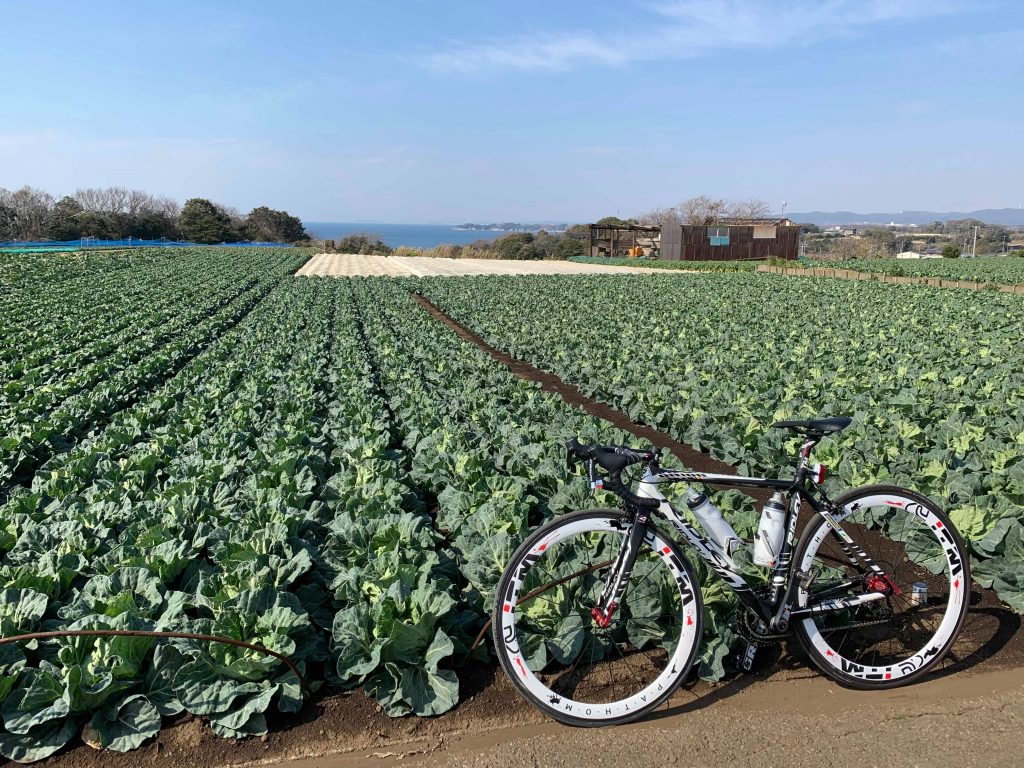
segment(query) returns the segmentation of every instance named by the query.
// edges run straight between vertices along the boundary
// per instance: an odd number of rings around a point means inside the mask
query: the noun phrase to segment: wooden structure
[[[661,229],[660,258],[667,260],[705,261],[728,260],[765,260],[771,258],[797,260],[799,253],[799,239],[800,227],[788,219],[748,219],[722,218],[709,225],[664,225]]]
[[[658,257],[661,228],[655,226],[623,225],[619,226],[591,224],[589,234],[589,245],[588,256],[605,256],[611,258],[624,258],[637,255]]]

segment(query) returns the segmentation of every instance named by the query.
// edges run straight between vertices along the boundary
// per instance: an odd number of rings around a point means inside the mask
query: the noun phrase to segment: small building
[[[658,257],[661,229],[656,226],[647,226],[626,224],[612,225],[590,224],[588,256],[603,256],[611,258],[622,258],[639,256]]]
[[[730,260],[765,260],[771,258],[797,260],[799,253],[800,226],[788,219],[756,218],[721,218],[709,225],[664,225],[661,229],[661,258],[667,260],[703,261]]]
[[[906,250],[908,251],[903,251],[896,254],[896,259],[918,259],[922,258],[923,254],[919,252],[911,250]]]

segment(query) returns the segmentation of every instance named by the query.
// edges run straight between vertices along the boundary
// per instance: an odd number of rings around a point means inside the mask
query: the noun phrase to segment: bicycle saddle
[[[770,426],[777,428],[791,429],[801,434],[812,436],[823,436],[836,433],[848,426],[852,421],[851,417],[840,416],[821,419],[807,420],[788,420],[778,421]]]

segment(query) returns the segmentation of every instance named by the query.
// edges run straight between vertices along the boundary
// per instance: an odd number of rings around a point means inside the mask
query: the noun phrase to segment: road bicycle
[[[664,703],[686,677],[699,652],[703,623],[701,586],[674,533],[734,592],[738,600],[737,629],[747,642],[738,666],[749,671],[758,647],[795,635],[819,670],[844,685],[860,689],[883,689],[912,683],[931,671],[949,651],[964,624],[971,578],[965,545],[945,512],[919,493],[889,485],[862,486],[829,500],[822,487],[827,468],[809,461],[815,444],[851,424],[850,417],[778,422],[773,427],[795,430],[804,439],[793,479],[734,476],[662,469],[660,449],[566,443],[568,469],[584,461],[592,484],[617,494],[621,508],[585,509],[556,517],[532,533],[515,552],[497,587],[491,630],[498,659],[520,693],[545,714],[570,725],[595,726],[632,721]],[[672,483],[771,490],[780,501],[780,543],[762,584],[751,585],[740,571],[736,542],[700,533],[658,489]],[[635,494],[622,478],[622,472],[635,464],[643,468]],[[797,540],[797,520],[806,507],[813,513]],[[703,530],[714,529],[713,521],[694,513]]]

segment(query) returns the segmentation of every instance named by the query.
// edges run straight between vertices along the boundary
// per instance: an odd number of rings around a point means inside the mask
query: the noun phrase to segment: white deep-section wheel
[[[888,688],[913,682],[935,667],[952,647],[966,616],[970,591],[969,562],[964,544],[946,514],[929,499],[910,491],[890,486],[872,486],[850,491],[835,502],[843,511],[838,523],[854,542],[847,545],[821,516],[813,519],[804,532],[795,557],[800,571],[806,575],[797,595],[800,608],[827,607],[848,599],[857,604],[845,609],[795,617],[792,628],[815,663],[826,674],[847,685],[859,688]],[[859,551],[866,552],[882,572],[881,576],[853,565]]]
[[[493,621],[494,643],[500,662],[519,691],[546,714],[568,724],[593,726],[626,722],[641,716],[666,700],[684,678],[695,658],[702,627],[701,597],[692,569],[672,540],[648,531],[629,580],[606,627],[591,616],[628,528],[628,517],[618,510],[578,511],[555,519],[533,533],[514,554],[498,586]]]

